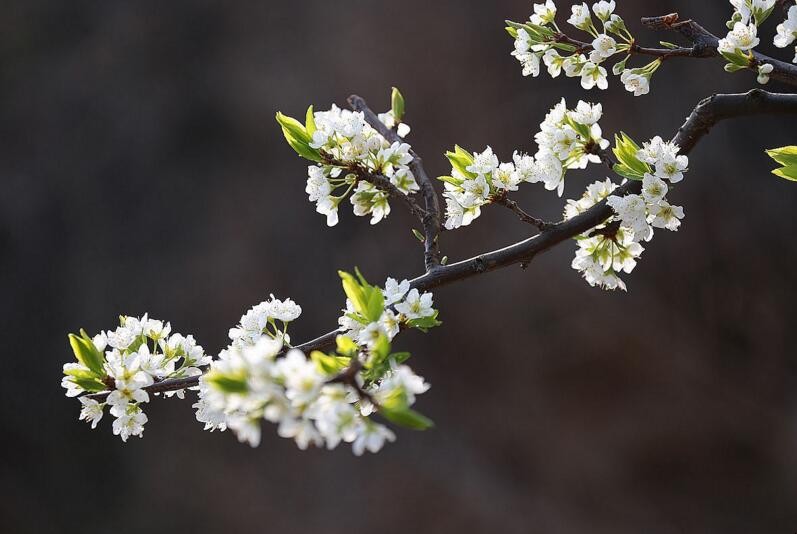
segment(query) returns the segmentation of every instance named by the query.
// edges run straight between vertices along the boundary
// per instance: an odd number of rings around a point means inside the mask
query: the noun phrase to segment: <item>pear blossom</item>
[[[683,178],[688,166],[688,158],[682,155],[663,154],[655,163],[655,172],[656,176],[666,179],[672,183],[680,182]]]
[[[607,73],[605,68],[590,61],[585,63],[581,72],[581,85],[586,91],[596,86],[600,89],[604,90],[608,88]]]
[[[645,173],[643,180],[642,196],[647,204],[655,204],[663,200],[668,191],[668,185],[658,176]]]
[[[360,428],[354,441],[352,447],[353,452],[356,456],[360,456],[367,450],[374,453],[380,451],[386,441],[395,441],[395,435],[391,430],[384,426],[376,423],[369,422]]]
[[[614,55],[617,51],[617,44],[614,38],[605,34],[599,34],[592,42],[593,52],[596,56],[591,56],[591,61],[595,62],[599,62]]]
[[[605,22],[609,20],[615,9],[616,5],[614,0],[600,0],[592,6],[593,11],[600,20]]]
[[[488,146],[482,153],[476,154],[474,156],[474,163],[466,168],[466,171],[480,175],[488,175],[498,168],[499,164],[499,161],[497,157],[493,152],[492,148]]]
[[[575,109],[568,112],[568,116],[577,123],[590,126],[598,122],[602,116],[602,106],[600,103],[596,104],[591,104],[583,101],[579,101]]]
[[[531,15],[530,20],[534,25],[547,25],[554,21],[557,12],[557,8],[553,0],[546,0],[545,4],[539,3],[535,3],[533,6],[534,14]]]
[[[637,73],[632,70],[624,70],[621,75],[621,81],[624,85],[626,90],[633,93],[635,97],[648,94],[650,90],[650,78],[643,74]]]
[[[80,397],[79,400],[82,405],[81,411],[79,416],[79,420],[84,420],[88,423],[91,423],[91,428],[95,429],[97,425],[102,418],[104,413],[103,410],[104,405],[93,399],[86,397]]]
[[[113,423],[112,428],[114,435],[119,435],[124,443],[131,436],[143,437],[144,424],[148,421],[146,414],[140,411],[137,411],[132,413],[120,415]]]
[[[651,239],[653,234],[652,229],[647,220],[648,214],[648,206],[643,196],[634,194],[621,197],[614,195],[608,197],[607,203],[617,214],[623,225],[631,229],[638,238],[647,241]]]
[[[558,77],[562,70],[565,58],[560,55],[556,49],[552,48],[544,53],[542,58],[543,62],[547,68],[549,75],[553,78]]]
[[[650,214],[652,218],[651,224],[655,227],[660,228],[665,228],[672,231],[677,231],[681,224],[681,220],[684,216],[683,208],[679,206],[673,206],[665,201],[662,201],[657,204],[650,207]]]
[[[757,35],[757,26],[753,23],[747,24],[740,22],[736,22],[731,30],[724,38],[719,40],[718,49],[722,52],[732,53],[738,50],[745,52],[753,49],[761,42]]]
[[[572,13],[567,22],[575,27],[584,31],[588,31],[594,27],[591,17],[589,8],[585,2],[579,5],[573,5],[571,9]]]
[[[403,302],[396,304],[395,309],[405,317],[409,319],[416,319],[431,316],[436,312],[432,309],[433,302],[433,294],[426,292],[420,294],[418,290],[414,288],[409,291]]]
[[[385,283],[383,294],[385,299],[385,304],[389,306],[403,299],[404,295],[410,290],[410,283],[406,279],[399,282],[395,278],[388,277]]]
[[[787,18],[782,23],[778,24],[776,28],[777,34],[774,39],[775,46],[779,48],[785,48],[794,42],[797,37],[797,5],[789,7]]]

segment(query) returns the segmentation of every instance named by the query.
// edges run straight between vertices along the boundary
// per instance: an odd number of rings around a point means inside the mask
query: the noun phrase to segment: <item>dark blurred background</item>
[[[413,222],[397,204],[388,220],[374,228],[344,207],[340,225],[329,230],[304,194],[305,166],[283,141],[273,117],[277,110],[300,116],[310,102],[321,110],[357,91],[380,111],[388,109],[390,85],[403,89],[413,134],[409,139],[435,176],[449,171],[442,153],[455,142],[478,150],[490,143],[505,160],[515,147],[533,151],[532,136],[548,108],[562,96],[604,102],[606,134],[623,130],[640,140],[672,134],[699,99],[713,92],[745,90],[756,84],[749,74],[726,75],[719,61],[674,61],[664,64],[648,97],[632,98],[613,77],[608,92],[583,92],[575,79],[523,79],[502,20],[526,18],[533,10],[528,1],[463,2],[451,0],[246,2],[196,1],[31,1],[6,3],[0,22],[0,227],[3,344],[0,514],[3,532],[301,532],[790,533],[797,529],[797,371],[794,355],[797,244],[794,238],[797,186],[773,177],[763,148],[795,143],[793,118],[747,119],[721,125],[691,154],[691,172],[672,200],[686,208],[685,226],[676,234],[659,232],[628,281],[630,292],[611,294],[589,288],[569,266],[575,247],[569,243],[535,260],[526,272],[513,267],[436,291],[444,327],[426,335],[407,333],[396,344],[415,353],[414,368],[434,385],[417,405],[438,423],[429,433],[399,432],[399,440],[377,455],[355,458],[348,449],[302,452],[267,427],[261,447],[251,450],[227,434],[202,432],[188,401],[151,402],[145,438],[121,444],[107,415],[96,432],[77,420],[79,405],[59,388],[62,364],[71,359],[66,332],[112,328],[119,312],[168,319],[178,332],[193,333],[209,352],[225,347],[227,329],[251,306],[273,293],[296,299],[305,310],[293,333],[300,342],[332,329],[343,301],[336,270],[357,265],[374,281],[420,274],[422,254],[408,228]],[[488,210],[476,225],[444,236],[443,249],[453,260],[511,243],[528,233],[508,212]],[[618,10],[645,43],[676,37],[643,31],[638,17],[680,10],[721,34],[731,9],[725,1],[621,1]],[[538,186],[526,186],[518,195],[524,206],[542,217],[557,219],[564,203]],[[604,171],[596,166],[568,178],[567,197],[574,198]],[[559,1],[561,23],[572,3]]]

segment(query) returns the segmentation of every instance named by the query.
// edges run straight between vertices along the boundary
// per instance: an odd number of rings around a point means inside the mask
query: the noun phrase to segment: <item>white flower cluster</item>
[[[771,15],[777,4],[777,0],[729,0],[734,8],[733,18],[728,22],[729,31],[726,36],[719,41],[718,50],[728,61],[724,69],[729,72],[752,68],[757,70],[759,83],[766,84],[773,69],[771,64],[760,64],[755,62],[752,55],[753,49],[760,44],[758,29]],[[792,44],[797,38],[797,5],[790,7],[786,19],[777,26],[777,33],[773,40],[776,47],[784,48]],[[795,47],[795,56],[793,60],[797,64],[797,47]]]
[[[547,190],[556,190],[560,197],[563,193],[565,173],[568,169],[585,168],[589,162],[601,162],[596,152],[608,148],[609,142],[602,138],[602,132],[598,122],[602,115],[602,105],[580,101],[574,110],[568,110],[563,98],[546,116],[535,136],[539,151],[533,156],[515,151],[512,162],[501,163],[489,146],[481,153],[472,154],[458,147],[446,154],[452,165],[451,175],[438,178],[445,183],[446,217],[445,228],[452,229],[468,225],[481,214],[481,207],[510,191],[516,191],[520,183],[542,183]]]
[[[241,318],[238,325],[229,330],[229,336],[234,346],[242,347],[254,344],[265,336],[290,344],[290,337],[287,332],[288,324],[298,318],[302,312],[302,308],[291,299],[279,300],[272,293],[269,300],[262,302],[248,310]],[[282,323],[281,328],[276,322]]]
[[[777,33],[774,39],[774,45],[780,48],[785,48],[793,43],[797,37],[797,5],[789,7],[787,18],[776,27]],[[797,64],[797,46],[795,46],[795,54],[793,62]]]
[[[95,393],[105,390],[111,391],[103,403],[86,396],[79,397],[82,407],[79,419],[89,421],[95,429],[103,415],[105,405],[110,406],[110,413],[116,418],[113,424],[113,432],[125,441],[131,436],[141,436],[147,417],[140,405],[149,401],[149,395],[145,388],[157,381],[201,375],[199,367],[208,365],[211,359],[195,341],[192,335],[171,334],[171,324],[149,318],[146,314],[141,318],[121,316],[119,327],[112,331],[102,332],[91,339],[82,332],[80,337],[72,335],[69,339],[79,363],[65,363],[62,385],[67,390],[66,395],[72,397],[86,393]],[[184,398],[184,390],[166,393]]]
[[[590,34],[589,56],[576,51],[578,47],[557,38],[560,31],[554,20],[558,11],[553,0],[546,0],[545,4],[534,4],[534,13],[527,24],[511,24],[507,31],[515,38],[515,49],[511,54],[521,63],[524,76],[539,76],[542,62],[545,66],[550,76],[554,78],[564,72],[566,77],[579,77],[583,88],[587,90],[594,88],[608,89],[608,73],[603,64],[617,54],[625,54],[625,58],[614,65],[611,72],[620,76],[625,88],[636,96],[648,94],[650,79],[662,62],[657,59],[641,68],[627,69],[626,65],[634,39],[628,31],[622,18],[615,13],[615,1],[600,0],[592,5],[592,12],[586,3],[572,6],[568,23],[580,30]],[[592,13],[600,20],[602,31],[598,30],[592,18]],[[559,49],[571,55],[560,56]]]
[[[309,166],[306,190],[311,202],[315,202],[317,211],[327,217],[327,224],[332,227],[338,223],[338,208],[341,201],[350,195],[354,213],[359,216],[371,215],[371,224],[376,224],[390,213],[387,193],[364,179],[362,175],[375,174],[385,176],[401,194],[409,195],[420,189],[408,165],[412,160],[409,144],[396,142],[391,144],[365,121],[363,113],[341,109],[334,105],[329,111],[314,112],[314,129],[309,147],[319,151],[325,162]],[[391,113],[380,114],[380,119],[390,128],[397,124]],[[399,129],[401,134],[407,134],[410,128],[401,122]]]
[[[382,291],[384,299],[384,305],[381,314],[372,320],[359,311],[351,299],[347,297],[346,306],[338,320],[340,330],[343,334],[356,340],[359,345],[370,349],[374,347],[383,336],[390,342],[399,332],[402,324],[412,327],[417,326],[423,328],[435,326],[438,311],[433,308],[433,294],[429,292],[420,293],[417,289],[410,289],[410,283],[406,279],[399,282],[389,276]]]
[[[665,142],[657,136],[637,151],[636,158],[647,170],[642,178],[642,193],[623,196],[611,195],[617,187],[608,178],[603,182],[596,182],[590,185],[580,200],[568,200],[564,217],[569,220],[605,199],[617,215],[588,233],[577,236],[578,248],[571,267],[581,272],[589,284],[607,289],[626,289],[626,285],[619,276],[620,272],[631,273],[644,249],[640,242],[652,240],[654,227],[677,231],[684,216],[682,207],[670,205],[666,199],[670,184],[680,182],[688,166],[688,157],[678,154],[680,148],[673,143]]]
[[[205,424],[206,431],[231,429],[241,441],[257,447],[261,438],[261,420],[278,424],[278,436],[294,439],[299,449],[324,445],[331,450],[342,442],[351,443],[354,454],[379,451],[386,441],[395,441],[395,434],[384,425],[374,422],[370,416],[397,407],[407,413],[416,396],[428,390],[429,385],[389,352],[389,343],[385,338],[377,347],[366,339],[360,344],[345,336],[338,336],[338,354],[330,355],[314,352],[309,359],[301,350],[290,349],[283,355],[283,336],[239,336],[236,331],[231,345],[212,362],[210,371],[200,379],[199,399],[195,406],[197,420]],[[349,382],[339,379],[348,368],[357,371]],[[403,301],[413,307],[409,297]]]

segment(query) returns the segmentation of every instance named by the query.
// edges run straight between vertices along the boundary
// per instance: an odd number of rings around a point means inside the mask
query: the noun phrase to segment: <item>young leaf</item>
[[[342,280],[342,285],[345,293],[351,302],[356,312],[357,312],[365,316],[367,308],[367,298],[359,282],[349,273],[343,271],[339,271],[339,275]]]
[[[401,406],[392,408],[382,405],[379,409],[379,413],[389,421],[403,427],[415,430],[424,430],[434,427],[433,421],[419,413],[405,406]]]
[[[615,145],[613,152],[619,163],[613,166],[614,171],[623,176],[630,179],[641,180],[645,174],[651,171],[650,166],[638,158],[637,153],[640,147],[628,136],[623,132],[615,136]]]
[[[392,113],[396,123],[402,122],[405,111],[405,101],[403,96],[397,87],[392,87],[391,101]]]
[[[311,140],[314,132],[317,130],[316,125],[314,117],[314,110],[312,105],[308,107],[306,114],[305,128],[309,138]]]
[[[797,165],[792,165],[772,170],[772,173],[780,177],[790,181],[797,181]]]
[[[246,379],[244,375],[238,376],[229,374],[225,374],[215,371],[210,371],[205,378],[207,382],[217,389],[225,393],[237,393],[241,394],[248,392],[248,387]]]
[[[348,367],[351,361],[350,357],[328,355],[318,351],[313,351],[310,355],[311,360],[315,363],[319,371],[329,376],[336,375]]]
[[[780,148],[765,150],[767,154],[778,163],[784,166],[790,166],[797,165],[797,146],[785,146]]]
[[[101,381],[96,378],[90,378],[73,376],[69,379],[86,391],[91,393],[98,392],[108,389]]]
[[[359,350],[357,345],[351,338],[347,336],[340,335],[336,337],[336,350],[338,354],[345,356],[351,357],[357,354],[358,350]]]
[[[98,376],[103,376],[104,372],[103,368],[104,358],[94,345],[90,339],[85,339],[74,334],[69,334],[69,341],[76,359]]]
[[[297,120],[278,112],[275,117],[282,129],[285,139],[298,155],[306,159],[317,162],[323,162],[319,151],[310,147],[311,137],[308,133],[306,127],[301,124]]]

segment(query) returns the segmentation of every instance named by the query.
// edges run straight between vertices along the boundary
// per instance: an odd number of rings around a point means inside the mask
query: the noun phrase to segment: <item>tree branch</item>
[[[538,234],[503,248],[492,251],[452,264],[435,268],[411,281],[411,287],[423,291],[436,288],[515,264],[525,265],[538,255],[601,224],[614,214],[605,200],[571,219],[547,226]],[[682,155],[690,153],[701,139],[720,121],[732,118],[766,114],[797,114],[797,94],[775,94],[756,89],[744,94],[718,94],[705,99],[698,104],[675,135],[672,141],[680,146]],[[198,377],[190,377],[159,382],[145,388],[150,394],[183,389],[198,385]],[[328,349],[334,346],[336,337],[340,332],[336,330],[295,347],[305,352]],[[641,181],[630,181],[616,189],[616,195],[640,193]],[[88,396],[101,401],[108,397],[108,392]]]
[[[439,238],[441,231],[441,210],[438,196],[418,154],[410,150],[413,160],[409,166],[411,171],[418,181],[425,202],[426,212],[422,220],[425,237],[424,244],[425,252],[424,256],[426,271],[430,272],[440,265]],[[403,142],[396,132],[386,126],[379,120],[377,115],[369,108],[365,100],[357,95],[351,95],[348,99],[350,107],[355,111],[363,112],[366,122],[379,132],[389,143]]]
[[[667,30],[676,32],[691,42],[692,46],[690,57],[705,58],[722,57],[717,50],[719,38],[693,20],[679,21],[678,13],[672,13],[667,15],[654,17],[645,17],[641,19],[642,24],[653,30]],[[766,63],[773,65],[773,71],[769,74],[770,78],[792,85],[797,85],[797,66],[754,51],[753,56],[757,65]]]
[[[552,225],[552,224],[530,215],[521,208],[519,206],[517,202],[509,198],[505,191],[500,194],[491,197],[491,202],[504,207],[514,212],[521,221],[536,226],[538,230],[543,231]]]

